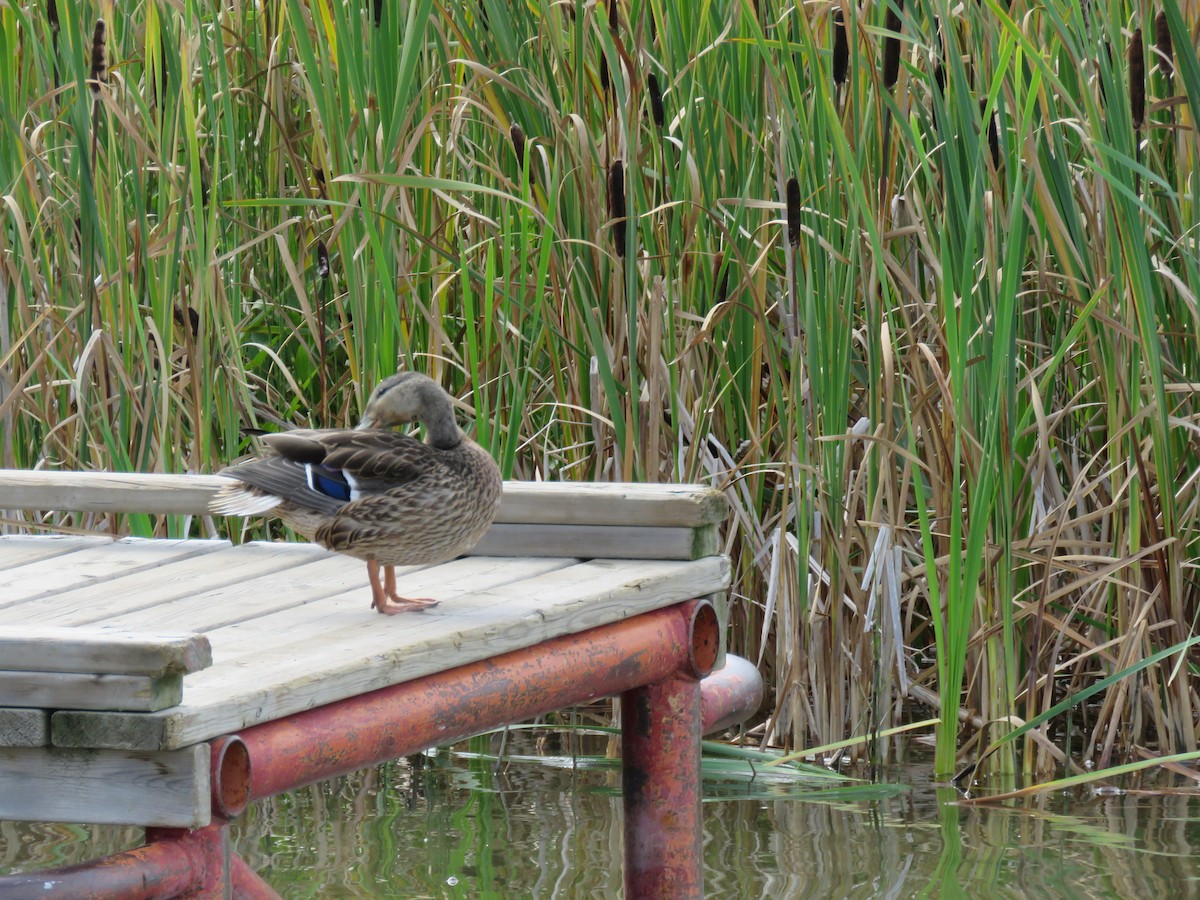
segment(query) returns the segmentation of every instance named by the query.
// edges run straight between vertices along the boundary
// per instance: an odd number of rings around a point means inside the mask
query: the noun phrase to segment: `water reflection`
[[[705,880],[709,897],[1067,897],[1194,896],[1197,892],[1200,806],[1195,795],[1134,794],[1052,796],[1003,807],[960,806],[957,792],[929,784],[927,761],[891,773],[911,789],[859,803],[835,794],[814,801],[807,786],[707,784],[704,844]],[[234,841],[242,856],[286,898],[395,897],[620,897],[621,845],[619,775],[613,767],[580,767],[511,760],[498,774],[488,759],[443,752],[434,756],[398,761],[257,803],[234,828]],[[0,873],[78,862],[134,845],[142,838],[136,829],[0,823]],[[534,752],[532,741],[515,736],[508,746],[513,753]]]

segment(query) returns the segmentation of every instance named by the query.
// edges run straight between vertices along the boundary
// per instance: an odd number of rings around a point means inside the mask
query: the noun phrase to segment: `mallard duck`
[[[226,515],[251,515],[270,511],[319,545],[367,561],[373,609],[388,615],[437,605],[435,600],[406,598],[397,596],[394,565],[433,565],[457,557],[475,545],[487,531],[499,507],[502,483],[499,467],[489,453],[465,435],[457,424],[450,396],[433,380],[415,372],[402,372],[382,380],[371,394],[360,424],[354,430],[304,430],[265,435],[266,455],[225,469],[220,474],[237,480],[215,494],[209,510]],[[414,421],[426,426],[427,443],[390,429]]]

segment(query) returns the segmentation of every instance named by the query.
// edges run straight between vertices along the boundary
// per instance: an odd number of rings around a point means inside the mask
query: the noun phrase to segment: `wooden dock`
[[[267,723],[586,632],[725,591],[729,582],[729,561],[717,552],[716,526],[725,514],[724,500],[712,490],[683,486],[507,484],[498,522],[473,554],[439,566],[397,569],[399,594],[438,599],[435,608],[386,618],[372,611],[365,564],[308,544],[252,543],[236,546],[222,540],[111,539],[92,535],[6,535],[0,542],[0,818],[202,828],[212,820],[211,748],[216,741]],[[71,475],[0,471],[0,508],[201,515],[221,479],[213,477]]]

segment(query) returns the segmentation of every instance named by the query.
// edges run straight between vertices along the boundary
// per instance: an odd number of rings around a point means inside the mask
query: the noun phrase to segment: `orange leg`
[[[394,615],[401,612],[424,609],[436,606],[439,601],[430,599],[410,598],[402,598],[397,595],[394,566],[383,566],[383,584],[380,584],[379,573],[381,566],[373,560],[368,562],[368,571],[372,589],[372,608],[385,615]]]

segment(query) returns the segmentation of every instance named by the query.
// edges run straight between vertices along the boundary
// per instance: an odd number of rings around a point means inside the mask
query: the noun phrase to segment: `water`
[[[1003,807],[961,807],[958,792],[931,784],[925,759],[896,768],[886,778],[896,788],[873,799],[848,799],[846,794],[813,795],[821,786],[706,781],[704,861],[708,897],[1097,897],[1194,896],[1200,893],[1200,798],[1181,785],[1144,793],[1054,795]],[[572,767],[570,756],[528,761],[523,757],[538,750],[535,737],[510,740],[512,757],[497,775],[492,760],[451,752],[393,762],[258,803],[234,826],[234,841],[241,856],[286,898],[620,897],[621,844],[619,773],[611,767]],[[82,861],[141,842],[138,829],[0,823],[0,873]]]

